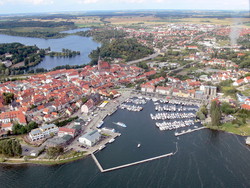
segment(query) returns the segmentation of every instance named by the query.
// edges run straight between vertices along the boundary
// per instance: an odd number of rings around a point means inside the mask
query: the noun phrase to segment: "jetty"
[[[179,136],[190,133],[204,129],[206,129],[206,127],[198,127],[200,128],[192,129],[188,129],[187,131],[179,132],[181,133],[176,132],[175,135],[175,136]]]
[[[136,162],[130,163],[123,165],[122,165],[115,167],[107,169],[103,169],[101,165],[97,159],[96,158],[94,154],[95,153],[91,153],[91,155],[92,157],[99,169],[102,173],[107,172],[113,171],[116,170],[123,168],[140,164],[151,161],[162,158],[173,156],[176,152],[175,153],[171,152],[171,153],[166,154],[155,157],[150,158],[143,160],[138,161]]]

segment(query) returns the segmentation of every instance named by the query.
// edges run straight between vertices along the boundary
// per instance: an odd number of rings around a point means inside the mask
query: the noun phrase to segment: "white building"
[[[92,146],[97,142],[99,141],[101,137],[100,133],[96,130],[93,131],[88,133],[87,133],[80,137],[79,138],[79,142],[88,146]]]
[[[29,134],[29,136],[31,139],[33,141],[45,138],[46,137],[51,135],[49,134],[54,134],[58,133],[58,127],[54,124],[47,124],[45,125],[40,127],[32,130]]]

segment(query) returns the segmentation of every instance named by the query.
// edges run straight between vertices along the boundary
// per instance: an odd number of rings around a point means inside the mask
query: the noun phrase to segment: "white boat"
[[[125,124],[121,122],[113,122],[113,123],[122,127],[127,127],[126,124]]]
[[[97,128],[101,128],[104,123],[103,121],[100,121],[98,125],[97,124]]]
[[[109,143],[111,143],[115,141],[115,139],[113,138],[109,140]]]
[[[106,146],[107,145],[103,145],[101,146],[100,146],[99,150],[101,150],[105,148]]]
[[[141,146],[140,142],[137,146],[139,148]]]

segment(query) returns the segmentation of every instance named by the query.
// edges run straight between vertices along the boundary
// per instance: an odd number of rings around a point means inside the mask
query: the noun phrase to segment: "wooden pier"
[[[177,131],[175,134],[175,136],[179,136],[190,133],[194,132],[199,130],[206,129],[206,127],[201,127],[194,129],[190,129],[186,131],[178,133]]]
[[[171,152],[171,153],[166,154],[155,157],[154,157],[147,159],[131,163],[115,167],[107,169],[103,169],[101,165],[98,161],[93,153],[91,155],[96,164],[102,173],[107,172],[113,171],[116,170],[123,168],[125,168],[131,166],[137,165],[143,163],[151,161],[162,158],[172,156],[176,153]]]

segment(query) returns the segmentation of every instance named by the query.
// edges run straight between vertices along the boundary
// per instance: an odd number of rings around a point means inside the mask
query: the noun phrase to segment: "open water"
[[[80,51],[81,54],[77,56],[69,58],[63,57],[54,57],[46,56],[42,62],[36,66],[35,66],[30,69],[43,68],[47,69],[49,70],[57,66],[68,65],[79,65],[86,64],[90,62],[90,58],[87,56],[95,49],[100,46],[100,44],[96,42],[90,37],[84,37],[73,35],[68,36],[64,38],[55,39],[51,39],[33,38],[28,37],[12,36],[0,34],[0,43],[10,43],[17,42],[21,43],[25,45],[35,45],[40,48],[46,48],[50,47],[52,52],[53,51],[60,52],[63,48],[72,50],[76,51]],[[66,31],[65,33],[72,33],[83,30],[88,30],[85,28],[83,29],[79,29]]]
[[[60,187],[107,188],[179,188],[188,187],[193,188],[208,187],[215,188],[219,187],[228,188],[237,188],[250,187],[250,148],[245,145],[245,138],[222,132],[206,130],[202,130],[181,136],[178,138],[174,136],[174,131],[161,131],[154,125],[155,121],[151,120],[149,114],[153,112],[153,103],[151,101],[144,106],[144,110],[140,112],[130,112],[126,110],[119,110],[105,120],[104,126],[114,128],[122,134],[112,144],[108,144],[106,148],[96,154],[96,156],[104,169],[156,156],[175,151],[177,142],[178,152],[173,156],[110,172],[105,173],[101,173],[91,157],[63,165],[49,166],[26,165],[14,166],[5,165],[0,167],[0,179],[1,187],[45,187],[62,188]],[[111,122],[123,121],[127,126],[127,128],[119,127]],[[137,143],[141,143],[141,147],[137,148]]]

